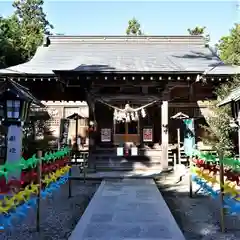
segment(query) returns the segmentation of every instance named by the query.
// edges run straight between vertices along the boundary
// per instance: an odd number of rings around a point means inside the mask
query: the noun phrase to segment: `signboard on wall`
[[[109,128],[102,128],[101,131],[101,142],[111,142],[111,129]]]
[[[143,128],[143,142],[152,142],[153,140],[153,131],[152,127],[145,127],[147,128]]]

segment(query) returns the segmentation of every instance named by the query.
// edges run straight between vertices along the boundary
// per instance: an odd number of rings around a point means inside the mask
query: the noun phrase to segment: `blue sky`
[[[214,43],[222,36],[228,34],[230,29],[236,21],[240,22],[239,16],[240,10],[237,10],[237,0],[233,1],[194,1],[170,1],[118,1],[114,0],[110,1],[55,1],[45,0],[44,9],[50,22],[54,25],[54,33],[63,33],[67,35],[123,35],[127,26],[128,20],[135,16],[140,22],[144,33],[150,35],[183,35],[187,34],[187,28],[191,28],[197,25],[206,26],[211,38],[211,42]],[[0,0],[0,14],[6,16],[12,13],[13,9],[11,6],[12,1],[6,1]]]

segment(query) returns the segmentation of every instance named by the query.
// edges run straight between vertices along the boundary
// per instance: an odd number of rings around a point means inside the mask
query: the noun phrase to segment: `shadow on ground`
[[[192,198],[189,197],[189,192],[188,177],[186,176],[177,184],[175,183],[179,180],[171,174],[156,181],[156,185],[157,184],[175,219],[179,225],[183,232],[187,240],[216,240],[214,239],[223,240],[233,240],[240,239],[240,216],[231,216],[229,215],[225,217],[226,232],[221,234],[220,223],[220,202],[216,200],[212,200],[209,196],[205,196],[201,194],[196,195]],[[194,186],[195,190],[198,186]]]

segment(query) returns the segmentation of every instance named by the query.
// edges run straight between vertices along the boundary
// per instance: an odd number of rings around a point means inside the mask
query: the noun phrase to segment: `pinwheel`
[[[47,177],[46,175],[42,181],[42,183],[43,183],[47,186],[52,182],[52,178],[49,176],[51,175],[47,175]]]
[[[57,177],[56,177],[55,173],[51,173],[50,175],[49,173],[49,176],[51,180],[51,182],[53,182],[57,181]]]
[[[216,161],[216,157],[214,155],[207,153],[200,153],[199,156],[199,158],[205,160],[207,162],[215,162]]]
[[[9,172],[13,172],[21,170],[26,170],[30,168],[36,168],[36,166],[39,160],[41,160],[36,157],[36,155],[35,153],[32,157],[26,160],[22,157],[19,161],[19,162],[15,164],[11,164],[7,163],[1,166],[0,169],[0,176],[4,176],[5,180],[8,182],[8,180]],[[55,161],[56,159],[60,159],[67,155],[69,152],[69,148],[65,148],[61,150],[54,153],[50,152],[51,153],[45,153],[44,157],[40,159],[47,163],[51,161]],[[56,162],[56,166],[54,167],[59,167],[64,166],[65,162],[65,159],[63,159],[58,162]]]
[[[3,201],[5,206],[8,206],[9,209],[16,208],[19,203],[18,204],[18,200],[17,198],[18,194],[17,194],[12,197],[4,197]]]
[[[46,189],[41,191],[41,198],[45,199],[50,195],[52,194],[51,189],[49,190],[47,187]]]
[[[28,166],[30,165],[31,167],[30,161],[29,164],[27,160],[25,160],[22,156],[19,163],[19,165],[20,165],[22,170],[24,170],[30,167]]]
[[[14,214],[11,214],[15,217],[19,217],[17,218],[22,217],[26,217],[27,213],[28,209],[29,211],[30,206],[25,203],[24,203],[15,210]]]
[[[204,193],[208,194],[209,195],[213,198],[215,199],[219,196],[218,192],[213,190],[207,183],[203,181],[199,178],[196,177],[192,180],[195,181],[201,188],[202,190],[203,188]]]
[[[0,174],[4,176],[6,180],[7,183],[8,181],[8,176],[9,172],[13,172],[12,173],[16,171],[20,168],[21,168],[20,164],[19,163],[17,164],[12,164],[6,163],[0,167]]]
[[[27,203],[31,208],[32,206],[32,208],[36,206],[37,198],[36,197],[32,197]]]
[[[52,158],[52,154],[50,152],[46,152],[44,155],[43,159],[43,163],[44,162],[48,163],[51,162]]]
[[[0,214],[4,214],[2,213],[7,214],[8,212],[11,208],[12,207],[8,205],[4,205],[3,202],[0,202]]]
[[[27,186],[23,191],[24,195],[26,199],[30,199],[31,195],[34,194],[34,195],[38,193],[39,189],[39,184],[35,184],[35,185],[33,184],[31,184]]]
[[[15,200],[16,205],[18,205],[23,202],[25,202],[29,199],[28,196],[25,196],[25,192],[24,191],[20,191],[20,192],[13,196],[13,197]]]
[[[226,179],[233,182],[237,182],[236,183],[238,186],[240,182],[238,173],[235,173],[230,169],[227,170],[226,169],[224,175],[228,178]]]
[[[51,152],[48,153],[49,159],[52,160],[50,161],[55,160],[55,155]]]
[[[236,189],[235,186],[230,186],[231,183],[230,182],[226,182],[225,184],[224,182],[223,189],[224,187],[224,192],[225,194],[229,194],[233,197],[235,197],[239,195],[239,193]]]
[[[216,178],[216,176],[210,177],[210,176],[207,178],[204,179],[206,180],[212,184],[212,186],[213,186],[218,183],[219,183]]]

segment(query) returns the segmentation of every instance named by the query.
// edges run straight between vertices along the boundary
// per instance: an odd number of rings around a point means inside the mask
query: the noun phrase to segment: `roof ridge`
[[[51,35],[46,38],[50,41],[50,44],[59,43],[73,43],[80,42],[78,43],[88,42],[95,43],[93,42],[100,43],[116,43],[123,42],[140,43],[138,42],[145,43],[176,43],[200,45],[205,45],[205,40],[203,36],[181,35],[156,35],[134,36],[114,35],[110,35],[106,36],[102,35]]]

